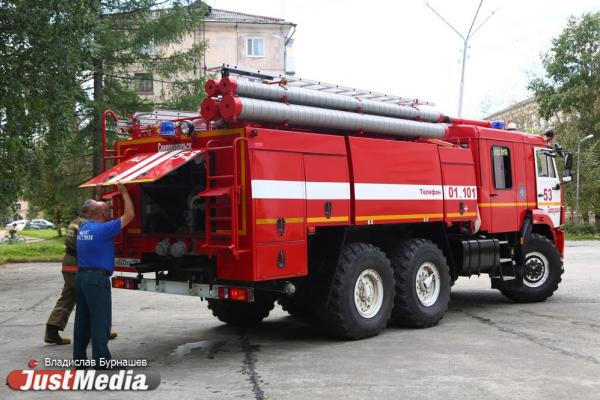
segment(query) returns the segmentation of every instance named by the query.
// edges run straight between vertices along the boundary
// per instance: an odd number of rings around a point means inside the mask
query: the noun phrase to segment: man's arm
[[[121,225],[121,229],[128,225],[133,219],[135,214],[134,213],[134,209],[132,201],[130,196],[127,190],[123,184],[119,184],[117,185],[123,199],[124,205],[124,214],[120,217]]]

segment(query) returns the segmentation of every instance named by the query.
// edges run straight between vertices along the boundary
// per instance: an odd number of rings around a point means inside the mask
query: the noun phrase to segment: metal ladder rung
[[[232,217],[214,216],[216,217],[210,217],[210,221],[231,221],[232,219]]]
[[[210,243],[212,244],[207,244],[206,248],[207,247],[208,247],[216,249],[225,249],[230,250],[234,248],[235,247],[233,244],[225,245],[220,244],[216,244]]]
[[[231,206],[231,204],[229,203],[217,203],[213,204],[209,203],[207,206],[214,209],[221,208],[230,208]]]

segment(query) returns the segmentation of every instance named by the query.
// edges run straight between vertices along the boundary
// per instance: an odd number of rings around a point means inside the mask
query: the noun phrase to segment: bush
[[[600,233],[600,231],[597,226],[598,225],[580,222],[568,222],[563,225],[563,230],[568,233],[580,235],[594,235]]]

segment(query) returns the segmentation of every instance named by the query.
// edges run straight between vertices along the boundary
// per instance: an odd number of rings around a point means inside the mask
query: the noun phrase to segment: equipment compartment
[[[206,185],[206,170],[204,156],[201,156],[182,166],[156,182],[141,185],[142,233],[181,233],[185,232],[196,234],[204,231],[205,227],[204,218],[204,200],[197,195],[204,190]]]

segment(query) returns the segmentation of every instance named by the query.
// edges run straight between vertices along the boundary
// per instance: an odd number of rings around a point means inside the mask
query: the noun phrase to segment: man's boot
[[[46,325],[46,330],[44,339],[45,343],[55,344],[59,345],[63,345],[70,344],[71,340],[67,338],[62,338],[59,334],[59,327],[51,325]]]

